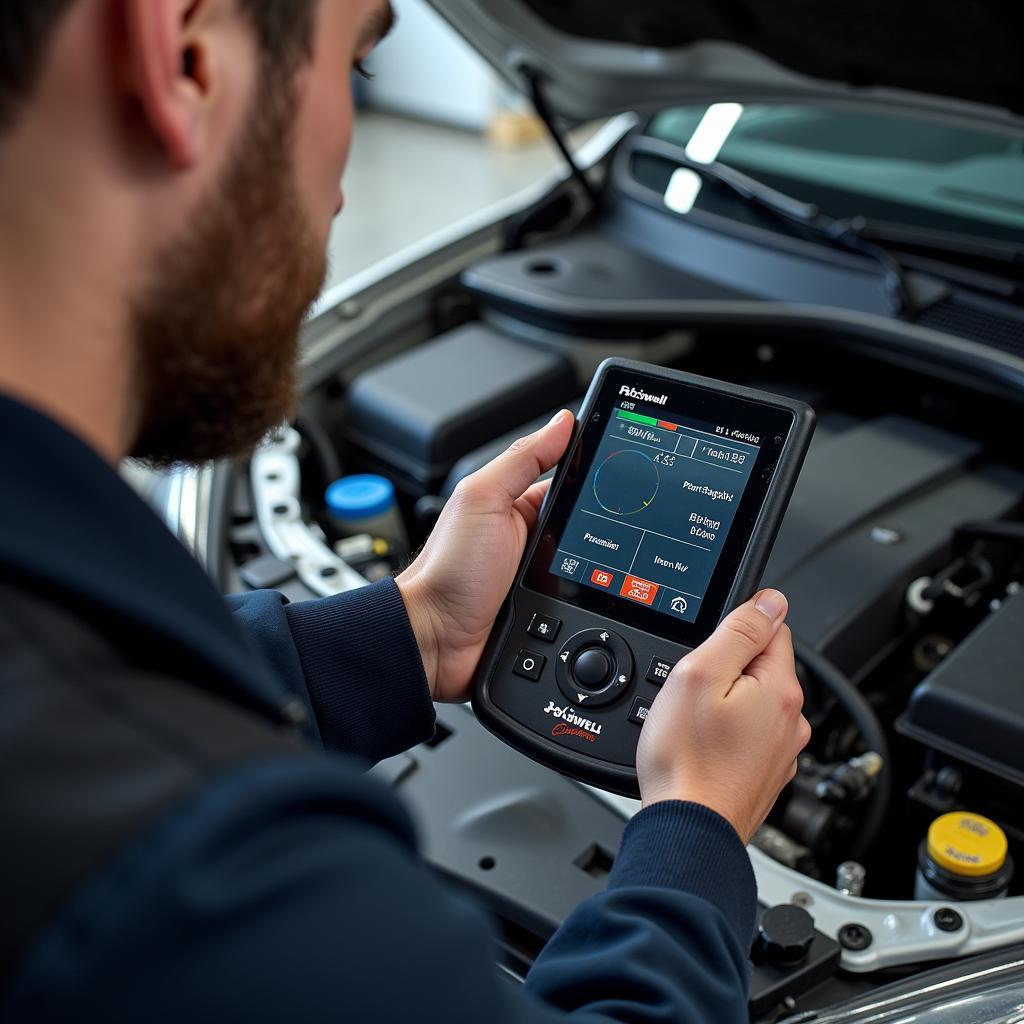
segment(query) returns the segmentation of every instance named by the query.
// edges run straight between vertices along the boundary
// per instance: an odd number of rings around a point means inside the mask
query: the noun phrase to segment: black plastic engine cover
[[[377,366],[356,378],[349,391],[345,431],[352,444],[369,455],[373,464],[410,492],[437,491],[457,460],[482,444],[572,399],[580,391],[573,368],[561,355],[512,339],[480,323],[463,326]]]
[[[414,811],[427,860],[446,878],[474,894],[505,926],[521,933],[516,956],[505,966],[520,978],[536,953],[580,902],[605,888],[627,817],[639,804],[622,798],[601,797],[523,756],[488,733],[466,707],[438,707],[438,730],[433,740],[378,764],[371,773],[396,791]],[[774,961],[756,941],[752,950],[750,1007],[751,1019],[777,1015],[777,1007],[789,996],[797,997],[832,980],[838,968],[839,948],[833,940],[812,928],[808,952],[793,963]]]
[[[1021,637],[1024,633],[1024,592],[1018,592],[985,620],[914,690],[906,712],[896,723],[897,731],[972,766],[978,767],[1024,787],[1024,688],[1021,671],[1022,649]]]
[[[466,707],[437,707],[438,730],[433,740],[376,766],[372,774],[391,784],[416,812],[426,857],[437,869],[473,892],[502,917],[545,942],[579,903],[604,888],[627,818],[574,783],[529,760],[488,734]]]
[[[1003,517],[1018,506],[1024,493],[1024,473],[986,461],[983,445],[953,433],[894,414],[858,422],[839,422],[834,430],[824,414],[764,577],[765,584],[780,588],[790,599],[790,626],[802,640],[817,647],[856,681],[870,671],[902,636],[906,586],[915,578],[935,571],[947,556],[953,528],[961,522]]]

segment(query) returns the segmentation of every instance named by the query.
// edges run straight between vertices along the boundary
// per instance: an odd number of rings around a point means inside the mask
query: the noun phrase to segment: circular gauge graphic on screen
[[[649,456],[636,450],[622,450],[611,453],[601,464],[594,475],[593,488],[596,500],[603,509],[616,515],[627,516],[635,514],[650,506],[657,494],[660,484],[660,477],[657,466]]]

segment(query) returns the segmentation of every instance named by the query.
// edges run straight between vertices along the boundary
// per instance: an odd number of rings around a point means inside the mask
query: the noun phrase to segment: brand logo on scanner
[[[649,394],[637,388],[626,385],[620,387],[619,395],[647,403],[661,405],[667,404],[668,399],[668,395],[654,396]]]
[[[549,701],[543,712],[563,720],[552,728],[551,735],[556,737],[569,735],[578,737],[593,743],[602,730],[602,725],[597,724],[578,715],[570,708],[557,707],[553,701]]]

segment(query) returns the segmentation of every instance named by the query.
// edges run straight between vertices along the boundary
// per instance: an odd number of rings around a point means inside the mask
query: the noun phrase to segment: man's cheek
[[[329,119],[336,139],[335,160],[335,175],[340,178],[346,167],[351,147],[355,115],[353,96],[350,83],[350,78],[346,77],[339,103]]]
[[[353,111],[350,91],[346,88],[342,97],[335,95],[333,103],[321,103],[314,117],[308,120],[305,132],[300,135],[302,151],[297,155],[297,166],[305,169],[305,192],[312,200],[310,205],[332,217],[336,214],[339,200],[339,187],[349,156],[352,138]]]

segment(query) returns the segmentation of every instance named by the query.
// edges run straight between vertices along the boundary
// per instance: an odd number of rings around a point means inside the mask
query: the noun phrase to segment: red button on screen
[[[611,573],[600,569],[595,569],[591,575],[591,582],[598,586],[607,588],[611,585],[613,577]]]
[[[628,574],[620,591],[621,596],[652,607],[659,589],[658,585]]]

